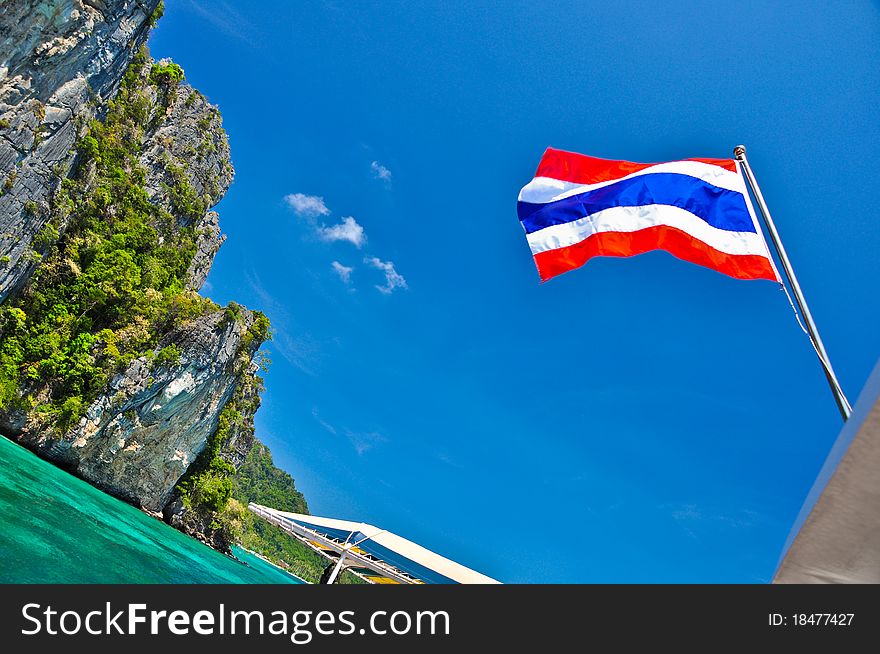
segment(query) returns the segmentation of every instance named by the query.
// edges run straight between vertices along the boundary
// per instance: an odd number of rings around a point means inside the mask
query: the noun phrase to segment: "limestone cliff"
[[[19,434],[19,441],[42,453],[45,457],[58,462],[107,491],[153,512],[161,512],[171,497],[177,483],[196,459],[217,427],[220,412],[230,399],[242,376],[253,374],[252,358],[261,341],[248,335],[254,324],[254,314],[244,311],[239,318],[229,318],[223,310],[196,319],[164,337],[154,352],[173,344],[181,351],[176,360],[155,364],[156,357],[140,357],[113,378],[108,387],[89,407],[77,425],[61,437],[38,421]]]
[[[197,234],[197,249],[187,273],[186,287],[198,291],[207,277],[214,257],[225,239],[220,233],[218,213],[208,210],[225,195],[234,176],[227,136],[222,128],[220,114],[217,108],[209,104],[201,93],[186,84],[177,84],[173,89],[173,97],[165,98],[164,113],[146,139],[139,160],[147,172],[145,187],[150,201],[166,209],[174,215],[181,226],[193,226]],[[178,197],[181,180],[188,186],[195,201],[192,206],[182,206]],[[154,90],[154,103],[160,103],[162,90]],[[170,66],[168,60],[161,60],[159,66]]]
[[[77,0],[17,0],[0,4],[0,194],[0,302],[19,289],[36,267],[31,248],[33,240],[49,220],[48,212],[38,209],[47,207],[51,196],[61,179],[69,174],[74,161],[73,147],[82,123],[101,109],[106,100],[115,94],[125,69],[134,54],[147,38],[151,20],[160,0],[89,2]]]
[[[168,61],[153,62],[142,47],[160,4],[158,0],[25,0],[0,6],[0,239],[0,431],[108,492],[165,518],[195,535],[214,521],[184,518],[202,507],[209,517],[229,497],[228,475],[245,459],[253,443],[253,414],[259,405],[260,381],[255,356],[269,329],[266,317],[233,304],[224,309],[197,295],[223,240],[214,206],[229,188],[233,175],[228,143],[218,110],[183,80],[183,69]],[[223,533],[207,539],[223,550]]]

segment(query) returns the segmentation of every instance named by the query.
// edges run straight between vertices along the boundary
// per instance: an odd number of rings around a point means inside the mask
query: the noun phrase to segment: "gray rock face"
[[[225,193],[232,181],[233,172],[227,135],[223,129],[219,110],[207,102],[201,93],[186,84],[178,84],[173,91],[173,98],[157,126],[147,138],[140,161],[147,171],[147,192],[151,201],[175,212],[167,190],[178,181],[172,173],[174,168],[180,169],[196,195],[209,207],[217,203]],[[178,218],[182,224],[191,224],[193,218],[179,214]],[[159,64],[168,63],[162,59]]]
[[[71,150],[79,131],[78,122],[100,111],[105,101],[115,94],[124,71],[136,51],[146,39],[149,29],[149,19],[160,0],[107,0],[87,2],[80,0],[17,0],[0,4],[0,193],[0,302],[18,290],[38,264],[30,249],[34,237],[49,220],[48,201],[59,180],[68,175],[75,159]]]
[[[134,360],[89,407],[79,423],[63,435],[54,424],[42,423],[39,411],[12,410],[0,413],[0,431],[64,466],[100,488],[157,514],[174,499],[174,488],[216,431],[220,414],[233,396],[241,404],[221,446],[221,457],[237,467],[253,445],[253,413],[259,405],[259,385],[253,358],[262,341],[249,332],[256,315],[244,309],[233,312],[219,311],[200,317],[161,337],[151,356]],[[148,35],[150,18],[160,0],[0,0],[0,289],[0,304],[19,291],[39,264],[31,243],[50,218],[49,203],[56,186],[76,169],[72,149],[86,122],[102,115],[108,100],[114,98],[124,73]],[[150,105],[139,153],[149,200],[171,213],[178,227],[196,230],[196,252],[184,282],[191,291],[202,287],[222,240],[217,212],[209,210],[223,197],[233,178],[228,141],[218,111],[186,83],[161,81],[145,85]],[[156,354],[172,344],[180,351],[179,362],[155,359]],[[75,171],[82,184],[89,185],[88,166]],[[47,399],[50,388],[34,388],[33,397]],[[148,62],[139,73],[146,82],[153,62]]]
[[[233,422],[221,447],[220,458],[238,469],[250,452],[255,442],[253,417],[260,404],[260,388],[254,383],[257,379],[258,366],[252,362],[248,373],[239,383],[237,389],[240,412],[240,418]]]
[[[198,319],[178,331],[168,334],[154,352],[174,343],[181,351],[180,362],[156,365],[145,357],[136,360],[113,379],[107,392],[94,402],[76,427],[61,439],[36,424],[28,425],[19,437],[20,441],[37,449],[47,458],[57,461],[100,488],[153,512],[160,512],[170,498],[176,484],[202,450],[217,427],[219,414],[230,398],[243,375],[252,374],[252,359],[261,342],[255,339],[243,339],[255,319],[251,312],[244,310],[238,319],[228,320],[222,310]]]
[[[225,239],[220,233],[217,212],[205,211],[220,200],[229,188],[234,175],[227,135],[223,129],[219,110],[207,102],[201,93],[186,84],[179,84],[172,90],[174,96],[163,116],[159,117],[157,127],[147,136],[140,161],[147,173],[146,190],[151,202],[163,207],[175,216],[181,226],[194,226],[198,234],[197,251],[188,273],[187,286],[191,291],[200,289],[208,275],[214,257]],[[170,189],[180,185],[182,178],[191,189],[193,197],[199,201],[196,214],[182,212],[171,197]]]
[[[208,211],[197,225],[198,233],[196,244],[197,250],[186,274],[186,287],[190,290],[198,291],[204,284],[210,271],[214,258],[220,247],[226,241],[226,236],[220,233],[219,220],[218,214],[213,211]]]

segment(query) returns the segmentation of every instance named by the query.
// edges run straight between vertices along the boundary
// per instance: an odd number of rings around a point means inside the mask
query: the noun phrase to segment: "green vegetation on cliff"
[[[251,502],[282,510],[300,513],[309,513],[304,496],[296,489],[293,478],[287,473],[275,467],[270,450],[257,440],[234,478],[233,496],[239,505],[245,507]],[[329,561],[276,526],[247,511],[240,524],[239,542],[243,547],[256,552],[307,581],[317,583]],[[364,583],[346,570],[339,583]]]
[[[223,449],[242,440],[249,445],[253,440],[253,417],[260,404],[260,395],[264,389],[263,380],[251,367],[252,363],[248,354],[251,343],[256,339],[261,342],[269,338],[269,320],[257,311],[255,321],[246,331],[234,364],[239,375],[239,381],[233,395],[218,415],[218,426],[193,464],[178,484],[176,489],[187,512],[183,519],[190,529],[201,533],[224,550],[240,536],[243,522],[247,520],[245,508],[233,500],[235,467],[226,459],[232,454]],[[241,307],[233,302],[227,308],[224,320],[240,320],[242,314]],[[259,365],[264,371],[266,363]]]
[[[60,182],[48,206],[29,201],[24,209],[34,216],[44,213],[49,220],[34,238],[31,259],[36,268],[23,292],[0,308],[0,412],[23,411],[38,421],[41,430],[67,433],[80,419],[93,401],[107,389],[110,378],[140,357],[148,357],[152,368],[176,366],[182,350],[172,343],[156,351],[161,339],[187,322],[220,309],[215,303],[186,288],[186,275],[196,253],[198,235],[192,224],[209,208],[209,198],[196,194],[182,166],[166,159],[164,191],[174,215],[148,199],[147,174],[139,160],[147,132],[155,126],[175,98],[184,70],[169,61],[151,64],[145,47],[135,56],[101,119],[89,122],[77,144],[78,159],[75,175]],[[317,581],[328,562],[322,556],[245,510],[249,501],[299,512],[309,511],[291,476],[274,467],[269,450],[259,443],[248,454],[238,473],[230,463],[229,442],[238,442],[242,453],[254,437],[252,417],[258,405],[263,380],[252,368],[250,345],[269,336],[269,321],[257,311],[234,362],[240,382],[219,416],[217,429],[177,487],[188,516],[184,521],[200,533],[214,532],[220,544],[236,540],[308,580]],[[243,309],[233,302],[225,309],[225,321],[242,321]]]
[[[270,450],[261,441],[256,441],[237,474],[233,494],[238,500],[246,504],[252,502],[280,510],[307,514],[309,512],[305,498],[296,488],[293,478],[286,472],[275,467]]]
[[[49,208],[30,207],[28,211],[50,211],[49,223],[35,236],[33,260],[41,262],[21,296],[0,311],[0,410],[20,409],[41,415],[44,425],[65,431],[77,422],[90,403],[105,389],[110,376],[136,358],[150,353],[162,335],[194,318],[219,309],[213,302],[185,289],[185,275],[197,248],[194,228],[179,224],[170,213],[148,201],[144,171],[137,158],[153,113],[162,113],[165,107],[154,109],[150,91],[167,100],[182,76],[169,64],[157,72],[147,66],[149,56],[143,48],[126,71],[116,98],[108,103],[103,121],[93,120],[79,142],[78,175],[61,182]],[[174,354],[166,349],[159,355],[166,359]]]
[[[186,274],[195,254],[198,235],[191,222],[207,209],[207,200],[196,195],[182,166],[166,161],[170,182],[163,186],[176,217],[148,198],[146,171],[139,161],[148,131],[164,116],[184,76],[181,67],[169,62],[151,63],[145,47],[133,59],[123,77],[116,97],[107,103],[103,118],[90,121],[76,145],[79,156],[75,175],[61,181],[48,207],[29,201],[24,209],[30,213],[47,212],[48,222],[34,238],[32,258],[38,266],[20,296],[0,308],[0,412],[22,410],[39,423],[40,431],[66,433],[76,424],[93,401],[106,390],[111,377],[145,355],[153,369],[178,365],[182,350],[172,343],[153,353],[161,338],[189,321],[220,309],[215,303],[186,288]],[[219,415],[218,428],[179,486],[181,498],[199,529],[219,531],[221,542],[229,542],[240,529],[242,507],[231,504],[233,467],[222,457],[221,449],[232,435],[245,431],[252,437],[252,416],[259,403],[262,379],[250,370],[252,343],[268,338],[269,321],[258,311],[244,337],[234,364],[240,380],[232,398]],[[225,310],[224,323],[243,320],[244,310],[234,302]]]

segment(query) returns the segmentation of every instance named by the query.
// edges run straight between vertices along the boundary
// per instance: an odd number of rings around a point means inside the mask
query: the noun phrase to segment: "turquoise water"
[[[302,583],[291,575],[237,548],[233,551],[246,565],[223,555],[134,508],[98,490],[81,480],[59,469],[5,438],[0,437],[0,583]]]

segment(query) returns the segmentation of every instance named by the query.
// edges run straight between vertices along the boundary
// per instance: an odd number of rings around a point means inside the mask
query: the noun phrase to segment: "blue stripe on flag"
[[[694,214],[714,227],[727,231],[756,232],[742,193],[717,187],[691,176],[675,173],[652,173],[618,181],[607,186],[548,203],[538,203],[518,202],[517,210],[526,232],[531,233],[553,225],[572,222],[609,208],[658,204],[675,206]]]

